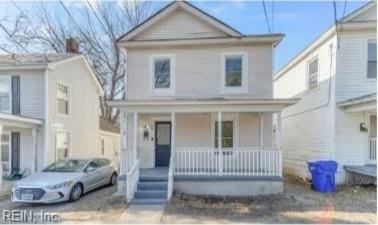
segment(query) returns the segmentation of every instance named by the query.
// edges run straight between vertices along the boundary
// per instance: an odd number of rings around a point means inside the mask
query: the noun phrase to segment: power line
[[[275,2],[276,1],[272,0],[272,30],[273,34],[275,29],[274,28],[275,22],[274,24],[275,21],[274,20],[275,6]]]
[[[266,21],[269,33],[271,33],[270,25],[269,22],[267,13],[266,8],[265,2],[266,1],[262,0],[263,7]]]

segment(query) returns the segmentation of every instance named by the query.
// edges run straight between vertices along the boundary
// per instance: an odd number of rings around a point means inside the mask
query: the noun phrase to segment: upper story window
[[[0,76],[0,111],[3,112],[11,112],[11,77],[9,76]]]
[[[221,81],[222,85],[221,90],[226,93],[235,93],[246,92],[247,90],[248,75],[247,74],[247,53],[233,53],[231,54],[224,54],[222,60],[222,76]]]
[[[152,93],[155,94],[163,94],[161,95],[169,94],[173,94],[174,88],[174,66],[175,62],[174,57],[173,55],[156,55],[151,57],[151,71],[152,89]]]
[[[368,53],[367,72],[367,78],[372,79],[376,79],[377,77],[377,45],[376,41],[369,41],[368,44]]]
[[[308,70],[307,75],[308,73],[308,89],[311,90],[318,87],[318,80],[319,74],[318,72],[319,68],[318,59],[317,57],[308,62],[308,67],[307,65]]]
[[[58,109],[58,114],[64,115],[68,115],[69,113],[69,88],[67,85],[59,84],[58,83],[57,92],[57,100],[58,104],[57,111]]]

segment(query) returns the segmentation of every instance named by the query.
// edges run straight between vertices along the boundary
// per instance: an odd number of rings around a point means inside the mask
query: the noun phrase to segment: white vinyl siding
[[[375,41],[369,40],[368,43],[368,50],[367,73],[367,78],[372,79],[376,79],[377,77],[377,44],[375,39]]]
[[[3,112],[11,112],[11,77],[9,76],[0,76],[0,111]]]
[[[272,67],[272,47],[269,45],[257,45],[241,47],[227,46],[198,46],[151,49],[135,49],[131,48],[127,50],[128,54],[128,58],[126,90],[128,100],[155,99],[161,96],[152,94],[147,89],[152,79],[151,65],[149,59],[151,55],[170,53],[175,56],[174,94],[170,97],[181,97],[204,98],[224,96],[229,93],[221,93],[222,54],[229,52],[246,52],[248,56],[245,63],[249,65],[245,67],[247,75],[245,80],[247,84],[245,92],[241,93],[232,93],[233,96],[241,96],[257,98],[269,98],[273,96]]]
[[[7,175],[10,173],[11,163],[11,136],[9,132],[4,132],[3,130],[3,133],[1,135],[1,163],[3,175]]]
[[[192,38],[207,37],[225,37],[229,36],[213,26],[189,13],[182,10],[183,9],[179,9],[174,12],[150,27],[138,35],[133,39],[138,40],[148,40],[171,39]]]

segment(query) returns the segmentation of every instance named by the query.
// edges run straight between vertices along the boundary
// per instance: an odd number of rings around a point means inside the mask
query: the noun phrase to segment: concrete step
[[[138,190],[167,190],[168,184],[167,182],[163,181],[143,181],[138,183]]]
[[[168,181],[168,177],[166,176],[140,176],[139,181],[142,182],[148,182],[152,181],[153,182],[157,181],[160,182],[160,181],[162,182],[166,182]]]
[[[134,204],[164,204],[168,201],[167,200],[166,198],[137,198],[133,199],[131,203]]]
[[[166,198],[167,196],[167,190],[137,190],[134,197],[137,198]]]

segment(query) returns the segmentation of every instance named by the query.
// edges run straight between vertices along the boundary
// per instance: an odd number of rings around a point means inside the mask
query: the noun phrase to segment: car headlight
[[[47,189],[59,189],[64,187],[68,187],[74,182],[72,181],[67,181],[69,182],[58,183],[60,184],[50,185],[46,186]]]

